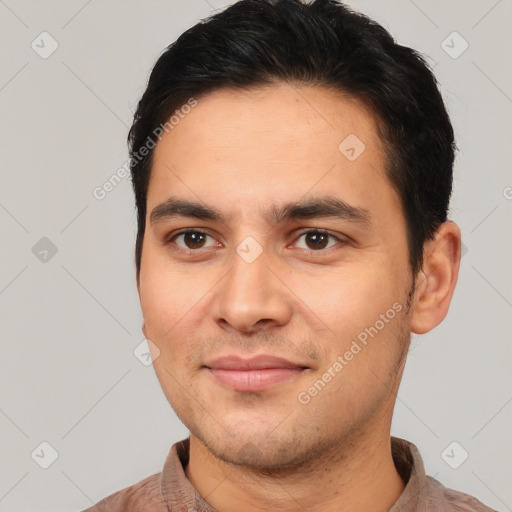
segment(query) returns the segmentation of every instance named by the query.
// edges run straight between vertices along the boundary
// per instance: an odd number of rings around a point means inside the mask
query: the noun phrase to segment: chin
[[[315,457],[319,447],[300,438],[297,432],[282,432],[278,437],[275,432],[269,435],[270,430],[266,424],[264,428],[255,431],[254,424],[243,428],[230,427],[230,434],[223,431],[213,433],[211,429],[188,429],[195,435],[214,457],[226,463],[251,469],[260,472],[271,472],[282,471],[288,468],[295,468],[303,465]]]

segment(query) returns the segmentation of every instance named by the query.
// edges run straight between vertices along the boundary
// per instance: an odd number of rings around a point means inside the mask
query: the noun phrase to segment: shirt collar
[[[217,512],[199,495],[186,476],[184,469],[188,463],[190,442],[189,437],[173,445],[166,459],[161,477],[161,490],[166,502],[168,509],[174,512]],[[428,486],[428,479],[425,473],[423,462],[418,450],[414,444],[401,438],[391,437],[392,456],[397,470],[406,485],[402,494],[389,512],[423,512],[422,502],[424,503],[422,497]]]

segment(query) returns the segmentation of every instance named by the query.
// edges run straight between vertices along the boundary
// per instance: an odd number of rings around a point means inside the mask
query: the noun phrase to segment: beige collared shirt
[[[217,512],[198,494],[185,475],[184,468],[188,464],[189,450],[189,438],[174,444],[167,457],[162,471],[143,480],[138,483],[110,495],[83,512]],[[446,488],[440,482],[426,475],[422,459],[415,445],[403,439],[392,437],[392,453],[394,462],[398,472],[406,484],[404,491],[389,512],[497,512],[484,505],[475,498],[463,493]]]

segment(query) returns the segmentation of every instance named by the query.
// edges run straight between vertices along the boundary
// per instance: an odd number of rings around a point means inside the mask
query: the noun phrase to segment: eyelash
[[[296,240],[300,239],[303,236],[309,234],[318,234],[327,236],[336,240],[337,244],[323,249],[314,250],[301,248],[301,250],[309,254],[318,254],[324,253],[337,245],[343,245],[347,243],[347,241],[337,235],[335,235],[326,230],[317,228],[310,228],[302,231],[298,234]],[[177,237],[191,233],[200,233],[211,238],[214,238],[206,232],[206,230],[199,228],[188,228],[180,231],[167,238],[164,245],[170,245]],[[211,247],[195,249],[187,249],[177,246],[177,250],[185,251],[189,254],[198,253],[203,250],[211,249]]]

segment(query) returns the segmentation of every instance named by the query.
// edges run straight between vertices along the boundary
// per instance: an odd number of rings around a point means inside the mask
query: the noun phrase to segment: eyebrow
[[[223,221],[223,216],[220,211],[212,207],[197,202],[185,200],[177,199],[171,197],[164,202],[155,207],[150,214],[150,223],[153,224],[165,220],[169,220],[176,217],[190,217],[205,220]]]
[[[329,196],[318,198],[313,198],[285,204],[284,206],[272,206],[265,214],[265,218],[271,222],[278,223],[285,221],[332,217],[343,220],[358,223],[367,227],[371,224],[371,216],[367,209],[353,206],[338,198]],[[178,217],[188,217],[198,219],[225,222],[224,216],[218,209],[199,202],[179,199],[171,197],[151,210],[150,219],[151,224]]]
[[[329,196],[318,198],[312,198],[308,200],[289,203],[281,207],[272,207],[266,216],[277,223],[285,221],[332,217],[338,219],[358,223],[368,227],[371,223],[371,217],[369,211],[363,208],[353,206],[338,198]]]

